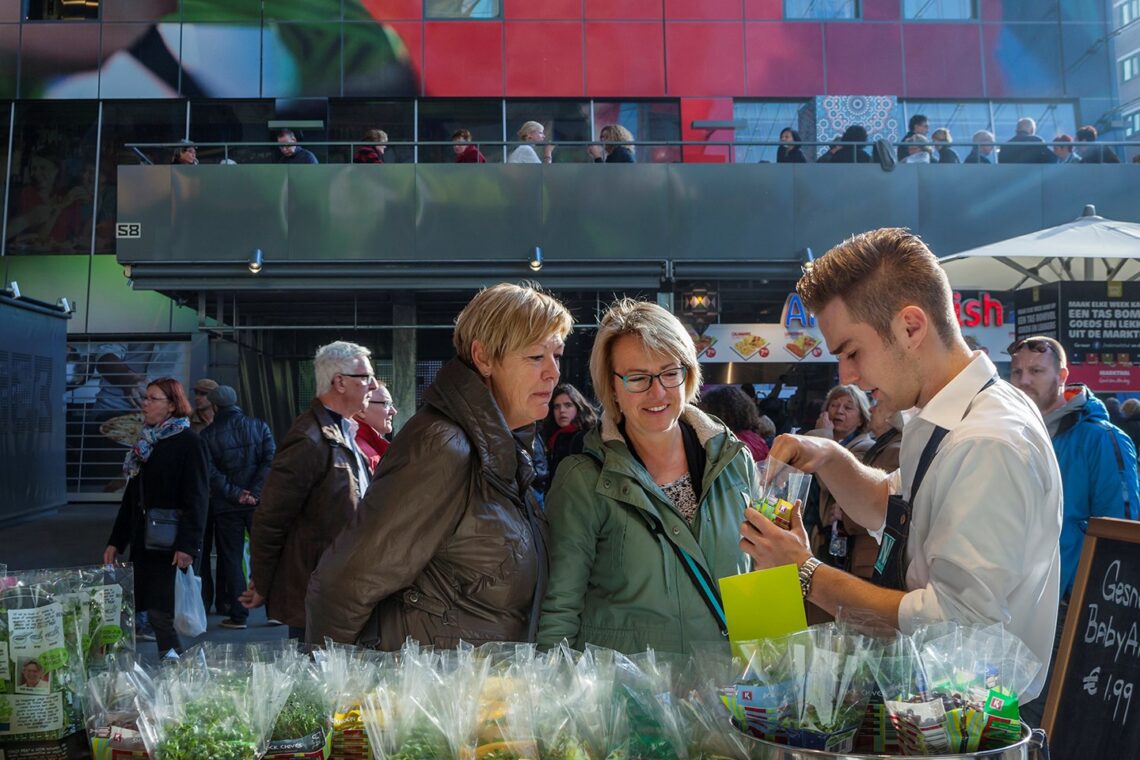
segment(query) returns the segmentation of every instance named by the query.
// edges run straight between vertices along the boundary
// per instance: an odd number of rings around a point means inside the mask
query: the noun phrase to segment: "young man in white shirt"
[[[918,237],[902,229],[886,228],[854,236],[808,267],[796,290],[815,314],[830,351],[838,357],[840,383],[854,383],[895,409],[918,408],[904,427],[899,471],[889,475],[864,466],[832,440],[787,435],[776,438],[770,456],[818,476],[850,517],[874,533],[886,528],[889,494],[900,494],[912,502],[904,559],[905,591],[881,587],[819,563],[813,558],[799,518],[789,532],[780,529],[753,510],[747,510],[741,544],[760,568],[789,564],[799,566],[805,598],[833,615],[841,608],[870,610],[908,634],[924,623],[1003,624],[1042,660],[1043,668],[1021,701],[1031,701],[1041,690],[1052,647],[1058,595],[1062,488],[1057,462],[1039,410],[1019,391],[996,377],[996,369],[984,353],[969,351],[954,317],[950,285],[936,258]],[[928,467],[916,490],[916,472],[927,448]]]

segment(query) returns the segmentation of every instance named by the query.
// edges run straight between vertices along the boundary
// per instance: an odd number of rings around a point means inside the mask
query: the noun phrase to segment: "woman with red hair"
[[[107,565],[116,562],[129,546],[134,570],[136,608],[146,612],[154,630],[160,656],[169,652],[182,653],[182,644],[173,625],[175,597],[175,572],[185,571],[201,551],[209,494],[206,450],[197,434],[191,430],[189,419],[192,409],[180,382],[172,378],[160,378],[149,383],[142,403],[144,422],[138,440],[127,454],[122,470],[128,481],[103,560]],[[172,545],[166,548],[146,547],[146,512],[151,509],[176,509],[180,518]]]

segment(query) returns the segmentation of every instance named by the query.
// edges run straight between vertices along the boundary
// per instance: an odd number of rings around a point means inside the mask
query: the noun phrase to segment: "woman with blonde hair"
[[[601,320],[590,358],[590,376],[603,408],[600,426],[586,435],[583,453],[566,458],[559,468],[545,502],[551,525],[551,575],[539,625],[538,645],[550,648],[565,639],[576,649],[591,643],[628,653],[652,649],[689,654],[699,644],[720,642],[728,652],[724,615],[716,579],[740,571],[739,527],[744,509],[757,496],[755,467],[743,444],[722,424],[693,406],[702,377],[692,340],[676,317],[658,305],[624,298],[610,307]]]
[[[631,132],[619,123],[603,126],[599,135],[603,145],[594,144],[588,147],[587,151],[596,163],[634,163],[636,160],[634,155],[635,147],[632,143],[634,138]]]
[[[531,164],[552,163],[552,156],[554,149],[554,145],[550,144],[543,145],[541,158],[532,143],[542,143],[546,141],[545,128],[541,123],[534,121],[527,121],[519,129],[517,135],[522,144],[516,147],[508,157],[507,163],[526,163]]]
[[[932,163],[951,164],[956,164],[961,163],[960,158],[954,150],[950,147],[954,141],[948,128],[939,128],[934,131],[931,136],[934,147],[934,154],[932,157]]]
[[[325,638],[395,651],[410,637],[427,646],[452,648],[462,640],[477,645],[490,641],[534,641],[539,605],[546,588],[547,564],[544,524],[532,491],[535,422],[544,418],[559,376],[563,344],[573,324],[568,310],[553,297],[529,285],[500,284],[479,292],[457,317],[453,338],[457,356],[443,367],[424,394],[424,404],[410,419],[385,454],[352,523],[324,553],[310,580],[306,601],[308,641],[320,644]]]

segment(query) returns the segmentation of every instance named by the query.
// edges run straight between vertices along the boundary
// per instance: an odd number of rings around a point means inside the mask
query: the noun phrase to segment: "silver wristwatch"
[[[806,601],[811,592],[813,576],[817,568],[822,564],[820,560],[814,557],[810,557],[798,567],[798,575],[803,597]]]

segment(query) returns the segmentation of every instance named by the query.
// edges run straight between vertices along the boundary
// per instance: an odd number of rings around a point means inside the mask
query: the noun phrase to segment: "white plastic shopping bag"
[[[195,573],[191,565],[184,570],[176,570],[174,622],[174,628],[181,635],[192,638],[203,634],[207,628],[207,619],[201,591],[202,580]]]

